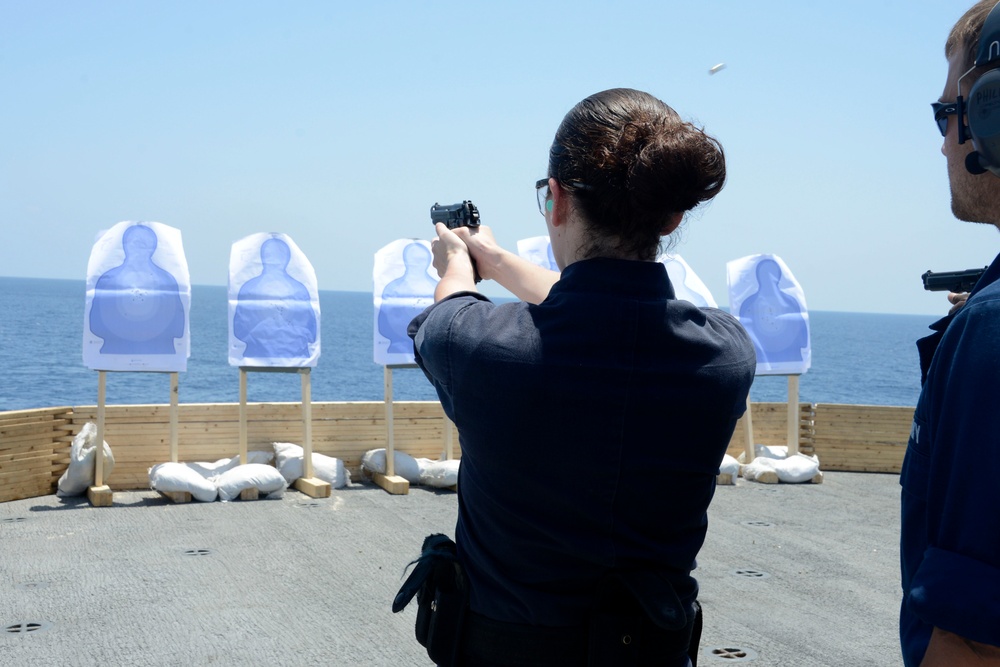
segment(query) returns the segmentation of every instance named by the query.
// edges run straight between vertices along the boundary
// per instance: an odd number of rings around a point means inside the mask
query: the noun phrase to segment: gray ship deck
[[[426,665],[430,663],[412,635],[415,603],[395,616],[389,608],[407,562],[414,557],[425,534],[453,531],[457,505],[455,494],[414,487],[407,496],[391,496],[372,484],[355,484],[318,501],[291,490],[280,500],[172,504],[153,492],[116,492],[112,508],[94,508],[85,500],[46,496],[0,504],[0,626],[0,665]],[[897,475],[828,472],[822,485],[765,485],[742,481],[718,489],[710,513],[710,527],[697,572],[706,613],[700,665],[825,666],[900,665],[896,626],[900,591],[898,569],[899,488]],[[743,649],[747,658],[713,656],[712,649]]]

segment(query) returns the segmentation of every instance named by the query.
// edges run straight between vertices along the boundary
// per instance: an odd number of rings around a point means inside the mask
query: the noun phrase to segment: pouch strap
[[[414,569],[405,581],[395,597],[392,606],[393,614],[403,610],[416,594],[433,572],[435,563],[441,560],[457,561],[457,548],[453,540],[442,534],[433,534],[426,537],[423,542],[421,555],[415,560],[410,562],[407,567],[415,565]]]

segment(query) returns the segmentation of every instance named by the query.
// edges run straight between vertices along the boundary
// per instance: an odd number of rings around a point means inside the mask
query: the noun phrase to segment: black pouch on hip
[[[394,599],[392,609],[394,613],[402,611],[415,595],[418,605],[415,626],[415,635],[418,642],[426,648],[428,655],[435,664],[445,667],[456,664],[460,645],[462,627],[468,605],[468,592],[463,570],[457,556],[457,548],[455,542],[443,534],[433,534],[425,538],[420,557],[410,564],[415,566]]]

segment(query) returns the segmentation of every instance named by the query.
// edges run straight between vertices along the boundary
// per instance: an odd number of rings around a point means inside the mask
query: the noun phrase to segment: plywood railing
[[[70,452],[72,408],[59,407],[11,412],[0,412],[0,502],[53,494],[59,477],[68,465]]]
[[[799,439],[801,452],[820,456],[821,469],[898,473],[912,421],[913,408],[802,403],[800,407]],[[68,465],[71,440],[87,422],[96,420],[96,406],[0,412],[0,502],[55,493],[57,481]],[[105,438],[113,450],[116,466],[106,482],[115,490],[148,488],[148,468],[170,459],[169,405],[111,405],[106,408]],[[356,481],[359,477],[361,458],[366,451],[386,446],[385,408],[382,402],[313,403],[313,451],[342,459]],[[183,404],[179,406],[179,461],[211,461],[236,456],[239,448],[239,406],[235,404]],[[445,443],[445,428],[451,428],[456,458],[461,456],[457,433],[437,402],[399,402],[394,404],[394,434],[396,450],[418,457],[440,459]],[[248,449],[270,451],[272,441],[301,443],[303,429],[300,403],[257,403],[248,405]],[[768,445],[785,445],[788,437],[786,403],[754,403],[751,407],[755,442]],[[738,424],[728,450],[735,457],[745,449],[743,430]]]
[[[884,472],[899,473],[901,466],[914,415],[914,408],[834,404],[816,404],[815,409],[815,451],[824,470],[867,472]]]

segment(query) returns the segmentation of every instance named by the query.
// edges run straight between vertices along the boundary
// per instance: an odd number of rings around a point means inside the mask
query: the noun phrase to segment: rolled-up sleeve
[[[451,393],[455,373],[462,368],[470,351],[475,345],[475,339],[482,334],[482,328],[467,320],[477,317],[475,311],[480,309],[491,310],[494,304],[486,297],[476,292],[457,292],[430,306],[412,320],[408,327],[408,334],[414,342],[415,361],[435,387],[447,414],[452,417]]]
[[[925,553],[923,561],[915,574],[909,601],[913,610],[925,623],[975,641],[1000,647],[1000,569],[992,565],[957,553],[930,546]]]

